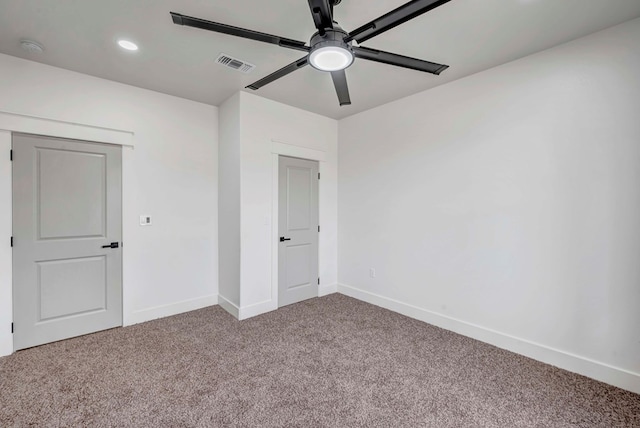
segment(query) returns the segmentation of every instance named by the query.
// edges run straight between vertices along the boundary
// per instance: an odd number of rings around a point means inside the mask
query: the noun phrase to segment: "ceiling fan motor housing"
[[[333,29],[326,29],[322,36],[319,31],[313,35],[310,41],[311,49],[309,55],[313,56],[314,52],[328,47],[339,48],[348,51],[351,55],[351,61],[347,66],[347,67],[351,65],[355,56],[352,47],[351,42],[345,42],[344,40],[349,34],[336,25],[335,24]],[[313,60],[310,64],[321,71],[326,71],[314,66]]]

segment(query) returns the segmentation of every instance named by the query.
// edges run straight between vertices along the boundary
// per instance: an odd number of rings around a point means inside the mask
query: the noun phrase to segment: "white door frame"
[[[283,143],[272,140],[271,146],[272,160],[272,224],[271,228],[272,232],[272,241],[271,252],[272,258],[271,299],[271,304],[275,310],[279,307],[278,296],[279,272],[279,262],[278,258],[279,250],[279,220],[278,216],[279,196],[279,158],[281,155],[314,161],[318,161],[320,174],[322,177],[323,164],[326,160],[326,152]],[[320,181],[318,199],[318,208],[320,213],[321,205],[322,181]],[[321,284],[317,285],[319,294],[322,283],[322,277]],[[320,234],[318,244],[319,248],[322,236]],[[319,273],[321,266],[319,259]]]
[[[133,131],[91,125],[0,110],[0,172],[0,239],[9,239],[12,233],[12,168],[8,154],[12,144],[12,133],[24,133],[119,145],[130,150],[122,150],[122,209],[123,223],[122,239],[125,243],[129,231],[124,218],[135,218],[135,213],[131,212],[136,198],[127,190],[127,185],[133,177],[132,162],[134,154],[135,135]],[[13,336],[8,327],[13,321],[13,296],[12,251],[10,245],[0,245],[0,356],[13,354]],[[123,325],[127,325],[127,318],[132,309],[128,303],[126,281],[128,274],[128,266],[126,254],[123,248],[122,264],[123,272],[122,286],[123,298]]]

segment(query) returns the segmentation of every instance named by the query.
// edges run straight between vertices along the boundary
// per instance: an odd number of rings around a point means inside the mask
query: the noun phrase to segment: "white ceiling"
[[[307,42],[315,29],[306,0],[42,0],[0,0],[0,52],[213,105],[219,105],[236,91],[301,57],[304,53],[276,46],[172,24],[169,11],[265,32]],[[450,65],[449,69],[437,76],[358,59],[347,71],[352,101],[352,106],[339,107],[330,76],[308,67],[287,76],[257,91],[258,95],[334,118],[342,118],[533,53],[640,16],[640,0],[452,0],[447,4],[366,42],[362,45]],[[335,8],[335,18],[348,32],[402,4],[408,0],[344,0]],[[251,75],[245,75],[215,64],[215,58],[222,52],[258,66]],[[22,37],[32,39],[45,45],[45,52],[37,55],[24,52],[18,43]],[[140,44],[140,51],[133,53],[123,51],[114,42],[122,36]]]

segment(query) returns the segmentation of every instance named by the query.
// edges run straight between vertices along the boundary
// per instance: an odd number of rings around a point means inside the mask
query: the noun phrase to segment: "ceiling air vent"
[[[252,64],[246,62],[222,53],[218,57],[216,60],[217,63],[229,68],[239,71],[245,74],[248,74],[252,72],[256,66]]]

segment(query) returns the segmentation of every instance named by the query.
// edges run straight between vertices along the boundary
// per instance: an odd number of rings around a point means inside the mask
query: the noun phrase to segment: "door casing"
[[[12,134],[17,133],[74,139],[116,145],[122,147],[123,169],[122,175],[123,183],[123,218],[135,217],[136,195],[127,189],[135,176],[133,169],[135,156],[134,151],[136,144],[135,132],[129,129],[95,125],[83,121],[73,122],[26,113],[17,113],[0,110],[0,151],[6,154],[7,163],[0,165],[0,216],[4,224],[0,226],[0,235],[8,240],[11,235],[12,201],[11,193],[12,183],[11,163],[8,154],[11,149]],[[0,356],[10,355],[14,352],[13,337],[11,330],[13,320],[13,294],[12,249],[8,244],[4,251],[0,252],[0,303],[0,325],[4,326],[0,335]],[[130,253],[123,253],[123,325],[128,325],[147,320],[133,317],[133,309],[131,303],[131,296],[128,288],[129,280]],[[131,232],[130,227],[125,222],[123,230],[123,241],[126,241]]]
[[[321,273],[323,269],[322,259],[323,249],[323,241],[322,239],[324,231],[322,227],[323,215],[323,198],[322,194],[323,190],[324,182],[322,178],[324,173],[324,164],[327,160],[327,155],[324,151],[291,145],[272,140],[271,149],[271,173],[272,177],[271,192],[272,197],[271,224],[271,287],[270,300],[256,307],[251,307],[250,309],[240,308],[239,313],[239,319],[245,319],[249,317],[277,309],[279,305],[278,302],[278,284],[279,280],[278,273],[278,254],[279,244],[278,240],[279,216],[278,210],[279,194],[279,156],[285,156],[296,157],[302,159],[319,161],[319,171],[321,178],[319,181],[319,206],[321,230],[319,234],[319,262],[320,284],[318,287],[318,295],[322,295],[320,291],[325,283]]]

